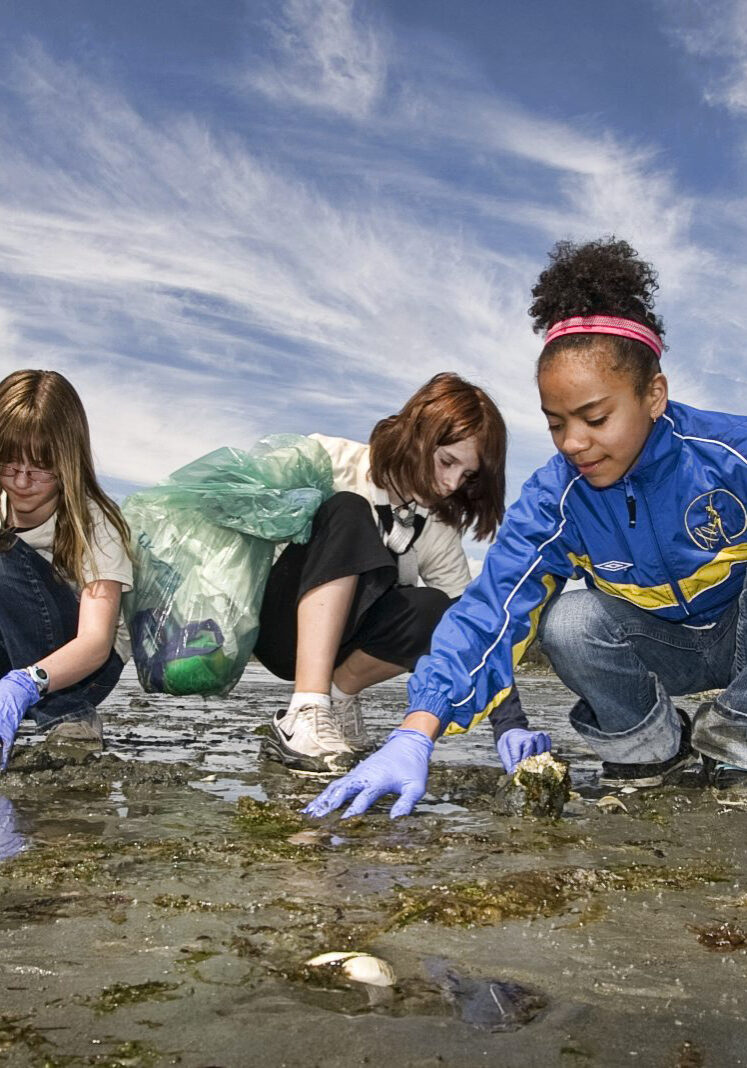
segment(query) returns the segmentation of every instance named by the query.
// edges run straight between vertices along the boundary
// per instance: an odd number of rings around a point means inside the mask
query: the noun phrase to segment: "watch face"
[[[49,685],[49,676],[46,670],[34,665],[26,668],[28,672],[38,689],[40,694],[43,695],[46,691]]]

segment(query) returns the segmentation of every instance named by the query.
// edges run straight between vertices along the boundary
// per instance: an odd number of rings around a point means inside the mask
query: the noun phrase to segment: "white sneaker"
[[[263,753],[270,758],[281,762],[290,770],[300,774],[334,776],[348,770],[354,764],[354,756],[351,746],[347,743],[331,710],[322,705],[311,704],[302,706],[292,713],[285,709],[277,712],[271,722],[271,734],[264,739]]]
[[[373,748],[373,743],[367,732],[363,718],[361,704],[360,695],[353,695],[338,699],[332,699],[332,713],[347,745],[355,752],[367,752]]]

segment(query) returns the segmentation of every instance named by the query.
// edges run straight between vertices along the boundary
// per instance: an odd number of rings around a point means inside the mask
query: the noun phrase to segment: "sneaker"
[[[358,753],[372,751],[373,743],[367,732],[363,718],[360,697],[359,695],[352,695],[338,700],[332,699],[332,713],[341,729],[344,740],[351,750]]]
[[[715,789],[719,791],[737,788],[740,793],[747,793],[747,769],[716,760],[703,754],[702,759],[708,783]]]
[[[270,733],[263,741],[263,754],[269,758],[280,762],[289,770],[299,774],[333,777],[350,769],[354,762],[354,755],[330,709],[317,703],[301,706],[293,715],[284,709],[277,712],[271,721]]]
[[[67,745],[88,749],[92,751],[102,751],[104,747],[103,730],[103,722],[100,716],[96,711],[82,713],[79,717],[72,719],[65,719],[54,726],[46,733],[45,740],[46,745]]]
[[[632,786],[637,787],[656,787],[677,779],[682,771],[697,762],[697,757],[691,746],[691,726],[689,718],[683,710],[677,708],[682,724],[680,744],[676,755],[664,761],[645,763],[624,763],[602,762],[602,774],[598,780],[601,785],[616,787]]]

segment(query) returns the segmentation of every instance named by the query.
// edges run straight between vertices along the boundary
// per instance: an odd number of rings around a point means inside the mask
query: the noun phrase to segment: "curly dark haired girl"
[[[699,410],[668,400],[668,383],[660,368],[664,329],[653,309],[657,273],[625,241],[604,238],[584,244],[558,243],[534,290],[530,313],[545,342],[537,366],[537,384],[556,454],[530,478],[506,516],[480,576],[443,618],[410,683],[410,709],[402,726],[379,751],[310,804],[308,812],[319,817],[354,796],[348,815],[358,814],[385,792],[400,793],[392,815],[408,813],[424,791],[432,740],[445,730],[466,729],[492,710],[504,708],[517,662],[536,634],[561,679],[579,696],[570,713],[571,723],[601,758],[604,785],[646,787],[675,780],[701,755],[714,787],[747,786],[747,418]],[[499,739],[498,751],[509,770],[537,732],[513,729]],[[672,697],[719,689],[718,697],[699,706],[693,725]],[[584,578],[586,589],[559,594],[569,578]]]

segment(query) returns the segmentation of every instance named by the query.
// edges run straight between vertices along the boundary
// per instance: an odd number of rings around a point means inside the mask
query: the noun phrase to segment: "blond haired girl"
[[[128,636],[120,610],[121,593],[133,587],[128,528],[116,505],[101,490],[94,471],[87,418],[78,393],[63,376],[50,370],[19,370],[0,381],[0,713],[1,771],[7,766],[19,724],[27,713],[55,742],[83,741],[96,748],[103,744],[103,730],[96,706],[111,692],[129,655]]]

